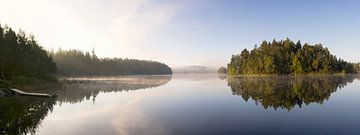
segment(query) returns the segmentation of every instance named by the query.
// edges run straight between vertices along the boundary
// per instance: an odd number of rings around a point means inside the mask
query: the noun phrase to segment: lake
[[[56,98],[46,98],[19,96],[7,97],[0,97],[0,133],[7,134],[71,135],[86,134],[104,134],[108,135],[119,134],[173,135],[194,134],[257,134],[261,135],[278,134],[290,135],[315,134],[322,134],[327,135],[331,134],[356,135],[360,134],[360,75],[334,75],[313,77],[254,77],[232,78],[211,73],[207,74],[175,74],[171,76],[136,76],[114,77],[87,77],[65,78],[72,81],[50,89],[35,90],[39,92],[55,93],[60,95]]]

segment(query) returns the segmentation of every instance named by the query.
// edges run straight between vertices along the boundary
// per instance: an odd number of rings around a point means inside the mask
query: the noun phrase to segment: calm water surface
[[[172,76],[140,76],[85,78],[66,78],[74,82],[47,90],[39,90],[59,94],[59,98],[53,99],[17,96],[13,97],[0,97],[0,133],[7,134],[38,134],[42,135],[103,134],[109,135],[114,134],[145,134],[149,135],[172,134],[268,134],[322,134],[326,135],[333,134],[345,135],[349,134],[360,135],[360,77],[356,75],[311,77],[263,77],[229,78],[215,74],[176,74]]]

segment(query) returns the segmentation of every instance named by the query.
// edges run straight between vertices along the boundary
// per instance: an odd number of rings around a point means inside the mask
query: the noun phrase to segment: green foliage
[[[35,39],[32,35],[28,36],[21,30],[17,33],[12,30],[11,28],[7,27],[3,27],[0,25],[0,80],[0,85],[4,86],[6,84],[13,82],[17,78],[21,76],[23,78],[34,78],[46,81],[56,81],[56,77],[54,75],[56,71],[56,66],[51,57],[46,51],[39,46]]]
[[[313,74],[340,73],[356,73],[356,69],[353,64],[348,63],[341,59],[337,59],[334,55],[330,54],[329,50],[325,48],[320,44],[311,45],[307,44],[302,45],[300,41],[295,43],[289,39],[278,41],[274,39],[271,43],[266,41],[263,41],[260,46],[255,48],[249,52],[246,48],[241,53],[237,55],[233,55],[229,64],[228,65],[228,74],[233,75],[246,75],[263,74],[272,75],[270,74],[284,75],[295,74],[293,75],[308,74]]]
[[[153,75],[168,74],[172,74],[172,69],[165,64],[153,61],[139,60],[131,59],[111,58],[113,59],[107,58],[98,58],[93,50],[91,56],[89,52],[84,52],[77,50],[62,50],[60,49],[56,52],[52,52],[50,53],[53,57],[57,65],[58,72],[56,73],[59,75]]]

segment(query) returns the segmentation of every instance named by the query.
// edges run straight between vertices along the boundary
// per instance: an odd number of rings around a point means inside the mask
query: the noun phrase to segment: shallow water
[[[306,77],[260,77],[228,78],[214,74],[177,74],[170,76],[139,76],[84,78],[66,78],[75,82],[45,91],[59,94],[58,98],[52,99],[29,97],[0,97],[0,129],[2,133],[15,134],[42,134],[46,135],[83,134],[186,134],[323,134],[360,134],[359,124],[360,120],[360,85],[359,76],[354,75],[338,76]]]

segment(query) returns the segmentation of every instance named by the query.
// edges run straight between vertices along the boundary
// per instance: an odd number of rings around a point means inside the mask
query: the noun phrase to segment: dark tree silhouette
[[[4,26],[3,28],[0,24],[0,85],[3,86],[7,82],[11,82],[26,83],[30,82],[34,80],[51,81],[56,81],[55,73],[56,71],[56,66],[51,56],[40,46],[38,44],[35,39],[32,35],[28,36],[21,30],[17,33],[13,31],[10,27]]]
[[[153,61],[140,60],[132,59],[110,58],[98,58],[93,50],[91,56],[89,52],[83,52],[79,50],[62,50],[60,49],[56,52],[52,52],[50,53],[53,57],[57,65],[58,70],[57,74],[60,75],[152,75],[171,74],[172,72],[171,68],[165,64]]]
[[[91,53],[77,50],[68,50],[66,51],[60,50],[56,52],[48,52],[38,45],[33,35],[27,35],[21,30],[17,33],[13,31],[10,27],[2,27],[0,24],[0,87],[7,87],[13,85],[24,86],[32,84],[39,84],[58,81],[55,74],[62,75],[147,75],[170,74],[172,73],[171,68],[165,64],[153,61],[129,59],[113,58],[97,58],[94,48]]]

